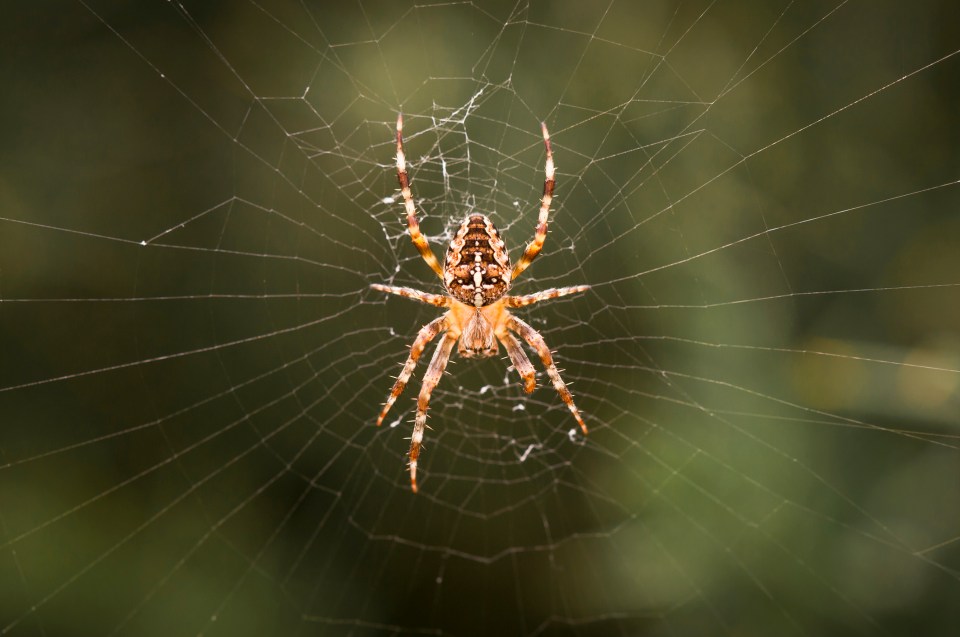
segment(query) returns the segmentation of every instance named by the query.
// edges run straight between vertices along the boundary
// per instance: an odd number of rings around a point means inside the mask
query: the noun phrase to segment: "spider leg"
[[[524,253],[512,272],[511,279],[515,280],[531,263],[541,251],[546,237],[548,216],[555,184],[555,169],[550,142],[549,134],[545,123],[541,123],[541,127],[546,150],[545,179],[539,215],[534,238],[526,248]]]
[[[398,180],[405,207],[410,236],[415,246],[428,266],[443,280],[443,271],[425,238],[420,231],[416,213],[415,205],[409,183],[409,179],[406,169],[406,165],[402,139],[402,114],[398,114],[396,134],[397,150],[396,163]]]
[[[556,390],[568,407],[579,424],[584,434],[589,433],[574,402],[571,394],[561,377],[552,359],[551,353],[544,339],[533,327],[516,317],[512,316],[507,319],[507,327],[519,333],[527,343],[537,351]]]
[[[389,293],[413,299],[439,307],[450,307],[451,303],[449,297],[424,292],[407,287],[388,286],[374,283],[369,287],[382,292]]]
[[[426,423],[426,416],[432,391],[438,383],[445,369],[455,343],[458,337],[448,332],[437,347],[424,377],[420,393],[418,397],[414,428],[411,438],[411,443],[408,455],[412,490],[415,494],[418,489],[416,479],[417,464]]]
[[[524,383],[524,390],[528,393],[533,392],[536,384],[535,377],[535,370],[531,362],[522,348],[519,342],[512,334],[505,330],[500,334],[498,334],[498,338],[505,348],[514,367],[520,376]]]
[[[409,355],[400,374],[396,380],[386,402],[381,411],[377,420],[377,426],[381,425],[386,415],[396,400],[404,390],[418,360],[427,344],[442,331],[447,328],[447,315],[435,319],[421,328],[413,344]]]
[[[522,307],[543,301],[552,299],[572,294],[583,292],[590,289],[590,285],[582,285],[570,287],[546,289],[540,292],[528,295],[518,296],[510,296],[506,298],[506,305],[509,307]]]

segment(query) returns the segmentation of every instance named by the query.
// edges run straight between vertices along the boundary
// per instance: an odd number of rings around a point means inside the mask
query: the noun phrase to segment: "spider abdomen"
[[[465,219],[448,247],[444,272],[445,287],[454,298],[467,305],[478,307],[489,305],[502,297],[510,289],[511,266],[508,253],[496,227],[486,215],[472,214]]]

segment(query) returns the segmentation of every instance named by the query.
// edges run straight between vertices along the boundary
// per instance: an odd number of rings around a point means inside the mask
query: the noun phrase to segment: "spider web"
[[[776,2],[772,3],[477,3],[138,2],[132,5],[84,0],[14,8],[4,38],[4,138],[0,222],[0,632],[11,635],[424,634],[937,634],[955,626],[960,586],[960,310],[957,125],[960,19],[947,3]],[[517,310],[549,343],[591,431],[584,437],[538,366],[538,390],[527,396],[505,356],[479,361],[453,360],[431,400],[418,495],[410,494],[405,458],[423,362],[381,429],[373,421],[417,331],[438,309],[372,291],[373,282],[442,291],[407,237],[393,166],[393,124],[403,111],[409,168],[424,232],[439,255],[467,211],[491,215],[516,260],[532,234],[544,171],[539,121],[550,126],[559,176],[546,249],[514,287],[515,294],[588,283],[591,291]]]

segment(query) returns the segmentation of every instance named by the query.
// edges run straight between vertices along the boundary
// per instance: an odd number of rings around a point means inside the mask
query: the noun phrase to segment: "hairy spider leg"
[[[425,292],[407,287],[390,286],[374,283],[369,286],[376,290],[416,300],[439,307],[450,307],[451,301],[449,297]]]
[[[586,291],[590,289],[590,285],[581,285],[562,288],[552,288],[528,295],[516,296],[511,296],[506,298],[506,305],[509,307],[523,307],[543,301]]]
[[[386,415],[396,400],[402,393],[426,345],[440,333],[448,327],[447,315],[445,314],[421,328],[413,344],[409,355],[400,374],[397,379],[383,407],[377,420],[377,426],[381,425]]]
[[[443,271],[436,257],[432,251],[426,239],[421,233],[416,215],[415,205],[409,183],[409,178],[407,172],[402,137],[402,114],[398,114],[396,133],[397,154],[396,159],[397,176],[406,211],[409,231],[413,243],[430,268],[443,280]]]
[[[507,327],[512,330],[518,332],[527,343],[536,350],[546,369],[548,375],[551,379],[556,390],[579,424],[584,434],[589,432],[574,402],[571,394],[561,377],[553,361],[550,350],[543,338],[534,328],[517,317],[511,316],[507,320]]]
[[[458,335],[448,332],[438,345],[425,374],[417,403],[417,409],[408,457],[412,491],[416,493],[418,489],[416,480],[417,464],[426,424],[427,412],[432,391],[438,383],[445,369]]]
[[[498,334],[498,338],[505,348],[514,367],[520,376],[524,384],[524,389],[526,393],[530,393],[534,391],[536,385],[535,374],[535,368],[522,348],[519,342],[512,334],[503,329],[502,333]]]
[[[546,237],[548,217],[555,184],[555,168],[552,153],[549,134],[545,123],[541,123],[541,127],[546,151],[545,176],[542,199],[534,238],[526,248],[524,253],[512,272],[511,280],[515,280],[531,263],[541,251]]]

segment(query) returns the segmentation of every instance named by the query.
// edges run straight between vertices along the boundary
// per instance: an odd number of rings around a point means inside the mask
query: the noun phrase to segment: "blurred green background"
[[[0,633],[12,635],[442,635],[951,634],[960,623],[960,121],[960,20],[955,3],[836,2],[550,3],[72,2],[50,0],[5,8],[0,108]],[[393,123],[404,112],[407,152],[424,230],[439,251],[467,210],[491,214],[516,258],[532,232],[544,174],[539,121],[550,125],[559,174],[547,248],[514,290],[589,283],[592,291],[522,311],[552,347],[592,431],[583,439],[545,377],[528,397],[502,359],[453,363],[432,398],[419,495],[409,493],[404,454],[419,380],[412,382],[380,431],[372,423],[417,331],[437,310],[371,291],[373,281],[440,291],[406,236],[393,167]]]

